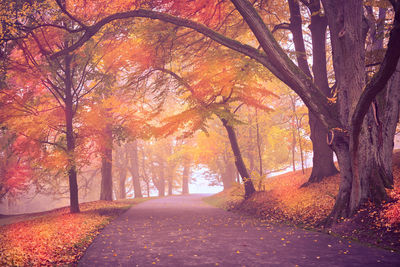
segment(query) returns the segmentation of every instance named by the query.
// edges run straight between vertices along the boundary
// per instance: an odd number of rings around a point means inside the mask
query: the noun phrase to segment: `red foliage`
[[[82,256],[84,251],[98,233],[99,229],[108,224],[109,220],[123,211],[130,205],[126,203],[97,201],[98,202],[85,203],[81,205],[82,212],[78,214],[70,214],[68,208],[64,208],[53,211],[34,219],[5,226],[0,226],[0,242],[2,245],[0,248],[0,266],[43,266],[68,265],[76,262]]]
[[[159,1],[152,1],[155,3],[159,3],[158,5],[168,10],[175,15],[180,16],[201,22],[209,26],[215,26],[219,24],[226,17],[227,13],[227,1],[220,1],[198,0],[195,1],[191,0],[161,0]]]
[[[389,224],[400,224],[400,187],[396,188],[390,192],[390,197],[392,198],[393,202],[388,203],[384,205],[384,209],[382,212],[382,216],[387,220]]]

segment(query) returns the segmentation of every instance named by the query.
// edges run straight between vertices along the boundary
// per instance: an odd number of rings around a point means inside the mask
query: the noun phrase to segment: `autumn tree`
[[[333,63],[338,91],[337,101],[330,101],[315,82],[293,62],[274,38],[260,14],[248,0],[234,0],[230,1],[248,26],[257,41],[250,42],[253,46],[243,43],[234,36],[217,32],[215,15],[225,10],[221,7],[233,7],[227,3],[208,2],[197,5],[190,5],[184,1],[167,1],[144,3],[142,9],[139,4],[133,9],[128,9],[122,4],[122,11],[110,15],[104,12],[95,20],[86,20],[78,26],[75,31],[80,36],[73,44],[53,54],[51,58],[59,58],[82,46],[89,40],[105,25],[115,20],[140,17],[155,19],[192,29],[223,45],[259,62],[300,96],[304,103],[328,131],[328,142],[337,155],[341,176],[340,189],[331,218],[335,219],[342,216],[350,216],[363,203],[369,199],[378,203],[387,197],[385,188],[390,188],[394,184],[389,171],[378,157],[379,146],[373,141],[376,135],[368,130],[368,123],[373,120],[373,112],[370,106],[377,94],[383,91],[396,68],[400,53],[399,0],[390,0],[394,13],[393,25],[383,61],[373,78],[367,81],[365,75],[365,32],[363,27],[364,9],[362,1],[354,0],[350,1],[326,0],[322,1],[330,32],[333,55]],[[363,120],[367,113],[370,119]],[[63,13],[68,14],[64,7]]]

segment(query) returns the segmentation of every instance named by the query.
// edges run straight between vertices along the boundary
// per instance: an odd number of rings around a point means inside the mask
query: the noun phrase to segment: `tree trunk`
[[[175,163],[170,162],[168,165],[167,173],[168,185],[168,195],[173,195],[173,180],[175,168]]]
[[[112,133],[112,126],[108,123],[105,128],[105,132],[104,136],[105,140],[105,144],[102,150],[102,159],[101,174],[102,176],[101,185],[100,200],[113,201],[113,193],[112,170],[112,142],[113,138]]]
[[[119,171],[119,199],[126,199],[126,187],[125,183],[126,181],[127,169],[125,168]]]
[[[229,159],[227,159],[227,160],[224,165],[225,165],[225,169],[222,175],[222,181],[224,189],[224,190],[228,189],[232,187],[235,181],[235,168],[232,161]]]
[[[253,135],[252,123],[252,117],[250,113],[250,110],[248,110],[248,133],[249,135],[247,147],[248,160],[249,164],[249,169],[250,175],[253,173],[255,164],[254,163],[254,147],[253,140],[255,139]]]
[[[292,164],[293,172],[297,171],[296,170],[295,163],[295,156],[296,140],[295,134],[294,121],[294,115],[292,118]]]
[[[311,112],[309,112],[310,138],[312,142],[313,148],[313,160],[312,171],[308,180],[303,186],[307,186],[312,183],[320,182],[323,178],[328,177],[334,175],[339,172],[334,165],[333,156],[333,151],[328,145],[326,141],[327,135],[327,131],[325,127],[321,124]]]
[[[188,160],[184,159],[184,163],[182,177],[182,194],[185,195],[189,194],[189,180],[190,166],[190,162]]]
[[[334,133],[333,146],[338,158],[341,176],[340,190],[333,210],[328,221],[331,222],[341,217],[347,217],[354,213],[359,206],[369,200],[378,203],[387,198],[385,188],[391,188],[392,182],[391,167],[387,167],[380,159],[380,155],[391,163],[392,152],[394,133],[393,127],[398,118],[398,99],[393,107],[392,99],[388,99],[387,94],[392,89],[388,87],[382,99],[386,99],[380,109],[383,119],[387,119],[387,124],[376,119],[376,113],[379,117],[379,109],[374,108],[377,113],[371,107],[362,125],[358,146],[355,146],[354,140],[350,139],[347,131],[335,129]],[[324,5],[330,27],[333,52],[333,60],[337,83],[340,119],[346,130],[350,128],[351,118],[360,95],[365,85],[365,44],[366,28],[363,22],[363,8],[361,0],[343,1],[323,0]],[[387,85],[398,89],[396,82],[397,77],[393,77]],[[383,113],[382,106],[388,110],[388,114]],[[383,144],[387,145],[384,149]]]
[[[156,187],[158,191],[158,196],[165,196],[165,169],[164,171],[165,166],[163,160],[161,159],[159,160],[158,173],[158,179],[154,179],[154,176],[153,178],[153,182]]]
[[[171,177],[168,177],[168,194],[169,196],[173,195],[173,189],[172,191],[173,187],[173,182]]]
[[[234,129],[228,122],[226,119],[220,118],[228,134],[228,135],[233,153],[235,157],[235,164],[238,171],[241,176],[244,183],[245,193],[245,199],[248,199],[255,191],[254,185],[248,172],[242,157],[241,154]]]
[[[297,132],[299,143],[299,149],[301,162],[302,174],[306,173],[305,172],[304,165],[304,163],[303,148],[302,143],[300,130],[300,126],[298,121],[296,117],[297,125]]]
[[[70,201],[70,213],[76,213],[80,212],[79,205],[78,191],[77,174],[75,158],[75,137],[73,129],[73,120],[74,114],[73,107],[72,84],[71,65],[71,61],[72,57],[70,55],[66,55],[65,58],[65,108],[66,130],[67,151],[68,159],[68,165],[67,169],[69,181]]]
[[[322,8],[321,10],[320,0],[313,0],[308,7],[312,15],[311,18],[311,23],[309,27],[311,33],[313,48],[312,47],[313,57],[313,65],[312,70],[314,77],[314,81],[317,86],[326,97],[331,97],[331,89],[330,89],[327,77],[326,58],[326,38],[327,20],[325,16],[321,15]],[[309,112],[310,136],[313,146],[313,165],[311,174],[306,184],[308,184],[321,181],[324,177],[328,177],[338,173],[333,160],[333,152],[326,142],[326,137],[328,133],[326,129],[311,112]]]
[[[308,5],[311,15],[311,23],[309,27],[311,32],[313,56],[313,65],[312,69],[315,83],[320,90],[327,96],[330,96],[330,90],[327,77],[326,60],[326,32],[327,24],[326,17],[321,15],[321,11],[320,0],[312,0]],[[307,182],[303,186],[320,181],[324,178],[338,173],[333,161],[333,151],[325,142],[327,133],[326,129],[310,111],[309,113],[310,135],[313,147],[313,165],[311,174]],[[302,22],[299,5],[298,1],[288,0],[291,18],[290,29],[293,34],[293,39],[295,46],[298,64],[300,69],[308,76],[312,77],[308,66],[302,30]]]
[[[376,131],[373,136],[375,137],[374,142],[377,146],[377,151],[376,156],[379,168],[377,171],[377,177],[381,177],[386,188],[391,188],[393,185],[393,180],[392,159],[394,144],[394,140],[397,124],[399,120],[400,82],[400,62],[398,62],[396,71],[388,82],[385,90],[377,95],[375,102],[373,104],[373,111],[375,123],[378,127],[375,127]],[[375,52],[375,54],[383,49],[383,45],[384,27],[386,15],[386,9],[380,8],[379,11],[379,18],[377,22],[376,29],[371,35],[371,44],[372,42],[371,52]]]
[[[129,170],[132,176],[132,180],[134,189],[134,197],[137,198],[141,198],[143,197],[140,182],[139,172],[139,168],[138,149],[137,142],[136,140],[131,143],[130,143],[128,147],[129,151]]]
[[[118,189],[119,187],[118,194],[118,198],[121,199],[126,199],[126,186],[127,166],[127,161],[128,159],[126,151],[126,147],[118,147],[115,152],[115,165],[117,169],[119,178],[118,181]]]
[[[142,178],[146,185],[147,198],[148,197],[150,197],[150,177],[147,176],[145,160],[146,157],[145,152],[145,148],[143,144],[142,149],[142,163],[141,161],[142,169]]]
[[[263,166],[262,151],[261,147],[262,145],[262,141],[260,133],[260,128],[258,118],[258,111],[257,107],[255,111],[256,121],[256,139],[258,156],[259,166],[259,174],[262,178],[263,174]]]
[[[338,104],[340,120],[345,129],[341,131],[347,135],[342,138],[335,138],[339,133],[333,132],[333,147],[338,157],[339,167],[341,171],[341,181],[339,193],[337,197],[334,209],[331,214],[331,219],[350,216],[363,201],[365,201],[369,194],[364,185],[368,178],[367,172],[371,170],[371,166],[367,165],[372,163],[369,157],[371,153],[367,151],[364,162],[359,162],[352,157],[352,148],[347,133],[347,129],[350,129],[350,121],[356,103],[365,84],[365,69],[364,64],[365,55],[363,31],[363,11],[362,2],[354,0],[325,0],[323,1],[330,29],[333,54],[333,60],[338,92]],[[364,122],[364,130],[360,137],[360,142],[368,141],[360,146],[360,151],[364,150],[368,148],[372,148],[369,143],[365,129],[366,124]],[[358,168],[353,168],[358,165],[364,167],[365,175],[360,178]]]

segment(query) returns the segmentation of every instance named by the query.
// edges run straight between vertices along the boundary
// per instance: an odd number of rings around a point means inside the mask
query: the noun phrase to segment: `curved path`
[[[400,254],[374,248],[370,248],[333,237],[326,234],[302,230],[295,228],[278,225],[271,225],[262,221],[238,215],[210,206],[202,201],[203,195],[191,195],[189,196],[175,196],[151,200],[135,206],[104,228],[88,249],[79,263],[79,266],[238,266],[393,266],[400,266]]]

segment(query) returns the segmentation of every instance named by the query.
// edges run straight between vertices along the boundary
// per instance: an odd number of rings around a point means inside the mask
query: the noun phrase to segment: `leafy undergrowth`
[[[58,209],[43,213],[43,216],[33,218],[33,219],[2,226],[0,226],[0,266],[28,266],[71,265],[75,264],[102,228],[108,224],[111,220],[125,211],[134,204],[144,201],[146,199],[134,199],[136,200],[116,201],[112,202],[102,201],[98,201],[80,204],[81,212],[77,214],[73,214],[69,213],[69,207]]]
[[[388,249],[400,251],[400,153],[396,153],[394,156],[393,176],[394,175],[394,190],[388,190],[388,194],[391,200],[380,205],[376,205],[373,203],[368,203],[358,210],[356,214],[352,218],[343,220],[331,228],[333,232],[342,236],[350,238]]]
[[[304,174],[300,171],[292,172],[270,178],[265,181],[265,191],[255,193],[248,201],[243,200],[243,188],[237,185],[230,189],[209,197],[205,201],[213,205],[229,210],[243,212],[256,216],[273,223],[283,223],[308,229],[321,230],[352,239],[382,247],[400,251],[400,153],[396,152],[394,156],[394,189],[387,191],[392,200],[379,206],[370,203],[361,208],[356,215],[349,219],[344,219],[329,229],[323,229],[323,222],[333,208],[339,187],[340,178],[339,174],[325,178],[322,182],[303,187],[299,187],[307,181],[310,170]]]

